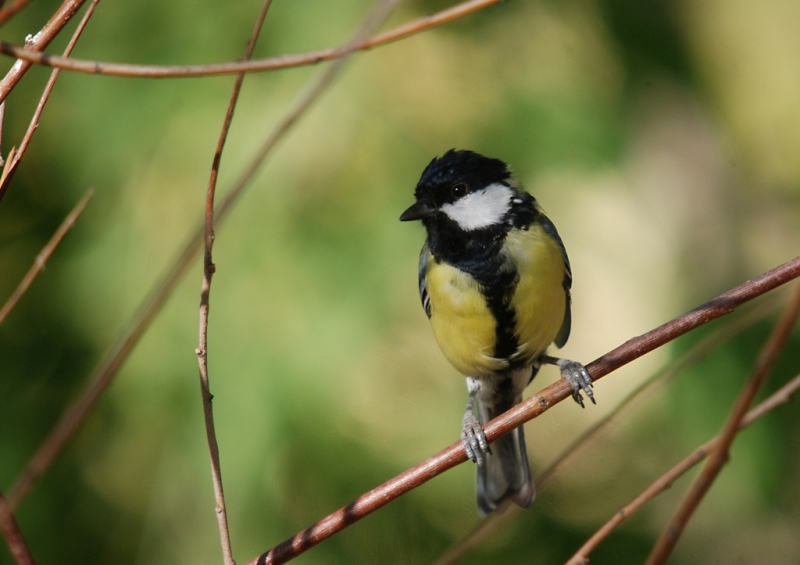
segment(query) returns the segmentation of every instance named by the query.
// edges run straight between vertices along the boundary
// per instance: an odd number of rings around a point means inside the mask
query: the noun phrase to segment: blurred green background
[[[740,1],[516,0],[412,38],[354,56],[336,82],[287,137],[217,234],[210,328],[210,371],[234,552],[240,564],[457,439],[467,389],[439,352],[416,295],[416,262],[424,230],[397,221],[425,164],[451,147],[469,148],[506,160],[556,223],[569,250],[574,276],[573,334],[563,355],[585,362],[797,254],[800,244],[800,5],[793,0]],[[90,185],[98,194],[27,295],[0,329],[0,489],[7,489],[161,273],[169,266],[202,215],[211,160],[233,78],[148,80],[63,73],[33,142],[0,209],[0,302],[5,300],[63,217]],[[17,517],[39,563],[221,563],[195,359],[201,269],[195,263],[79,434],[20,508]],[[520,513],[466,558],[463,563],[563,563],[609,516],[677,461],[718,431],[776,317],[774,313],[732,340],[675,382],[640,402],[566,468],[528,511]],[[779,409],[738,437],[728,466],[677,546],[673,563],[799,563],[800,548],[800,417],[793,405]],[[164,64],[219,62],[240,58],[260,1],[113,2],[102,0],[74,54],[87,59]],[[414,491],[297,559],[297,563],[429,563],[477,524],[472,467],[463,465]],[[736,314],[638,361],[596,385],[599,404],[582,411],[567,401],[526,426],[534,473],[546,467],[570,441],[658,368],[740,315]],[[344,42],[370,5],[366,0],[275,0],[255,56],[308,51]],[[320,67],[248,76],[223,160],[220,190],[224,195],[298,91]],[[686,477],[615,533],[593,556],[592,564],[641,563],[690,482]],[[34,67],[8,98],[2,153],[19,142],[50,71]],[[37,0],[2,29],[1,38],[19,44],[43,25],[59,2]],[[796,331],[766,389],[773,390],[800,370]],[[407,0],[383,28],[450,6],[442,0]],[[558,377],[548,368],[528,390],[538,390]],[[62,51],[75,21],[48,51]],[[0,564],[13,563],[6,547],[1,547]]]

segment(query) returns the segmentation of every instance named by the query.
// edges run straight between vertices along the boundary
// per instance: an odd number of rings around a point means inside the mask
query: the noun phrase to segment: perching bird
[[[537,201],[516,182],[505,162],[468,151],[450,150],[440,158],[434,158],[423,172],[415,190],[416,202],[401,215],[400,221],[421,220],[428,234],[419,259],[419,294],[438,344],[448,361],[466,378],[469,397],[461,437],[468,457],[477,463],[477,500],[480,513],[485,516],[508,498],[521,507],[528,507],[535,497],[522,426],[488,445],[481,426],[522,401],[522,393],[544,363],[555,364],[572,387],[575,400],[583,407],[582,391],[594,402],[591,377],[580,363],[548,356],[545,351],[552,343],[561,348],[569,337],[571,321],[570,292],[572,277],[567,254],[557,230],[538,205]],[[477,416],[472,412],[477,401]]]

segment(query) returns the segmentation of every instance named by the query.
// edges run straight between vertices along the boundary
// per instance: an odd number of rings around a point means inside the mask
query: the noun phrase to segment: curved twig
[[[26,61],[27,65],[36,64],[60,68],[76,72],[131,77],[162,78],[179,78],[209,76],[276,70],[316,64],[320,62],[340,58],[353,52],[367,50],[396,41],[465,16],[498,3],[503,0],[470,0],[434,14],[425,16],[397,28],[360,41],[355,44],[329,48],[302,54],[287,55],[257,60],[204,65],[172,66],[143,65],[108,63],[60,57],[22,48],[0,40],[0,53]],[[0,103],[7,94],[0,84]]]
[[[199,343],[196,353],[198,359],[201,395],[206,433],[210,456],[215,497],[215,513],[217,517],[220,540],[225,565],[235,565],[232,551],[222,479],[219,449],[214,422],[213,407],[209,381],[207,357],[207,341],[210,288],[215,268],[212,259],[212,251],[214,240],[214,202],[221,159],[245,75],[241,72],[237,76],[212,162],[210,176],[206,199],[204,234],[205,253],[199,317]],[[250,59],[272,0],[264,0],[242,58],[246,61]]]

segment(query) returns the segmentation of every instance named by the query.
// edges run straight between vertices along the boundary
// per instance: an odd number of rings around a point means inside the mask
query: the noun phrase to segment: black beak
[[[436,209],[430,207],[422,201],[417,201],[404,212],[400,217],[400,221],[405,221],[420,220],[431,216],[436,213]]]

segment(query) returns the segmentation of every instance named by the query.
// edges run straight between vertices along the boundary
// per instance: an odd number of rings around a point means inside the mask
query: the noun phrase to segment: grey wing
[[[419,292],[422,305],[427,316],[430,320],[431,316],[430,298],[427,290],[426,275],[426,268],[430,255],[430,251],[426,241],[426,243],[421,250],[418,271]]]
[[[546,232],[556,241],[560,248],[565,266],[565,273],[563,283],[562,282],[566,295],[566,307],[563,322],[554,342],[557,347],[563,347],[566,343],[569,337],[571,329],[571,294],[572,276],[570,262],[565,247],[555,226],[546,216],[542,215],[541,220],[542,225]]]

